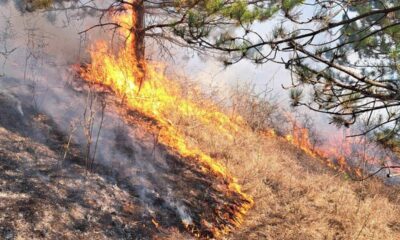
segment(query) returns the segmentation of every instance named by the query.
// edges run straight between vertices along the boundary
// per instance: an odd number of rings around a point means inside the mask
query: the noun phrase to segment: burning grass
[[[227,196],[235,196],[236,200],[232,203],[226,202],[223,207],[215,210],[215,217],[221,220],[216,224],[209,224],[203,218],[194,223],[182,220],[187,229],[196,236],[207,237],[216,237],[229,232],[243,221],[243,216],[252,205],[253,201],[251,197],[242,192],[241,187],[235,178],[228,173],[223,165],[194,144],[190,143],[188,138],[179,127],[183,123],[190,125],[198,124],[208,129],[209,133],[216,132],[228,140],[232,140],[237,132],[243,128],[240,120],[229,117],[223,113],[211,102],[204,101],[200,104],[191,97],[197,95],[195,89],[185,95],[183,90],[179,84],[163,75],[160,64],[146,63],[146,81],[139,84],[135,77],[139,74],[133,52],[130,46],[134,40],[124,28],[121,33],[127,39],[125,46],[119,49],[116,53],[111,50],[105,42],[97,42],[90,51],[91,63],[81,70],[81,76],[91,84],[97,84],[110,89],[123,100],[124,106],[154,120],[155,124],[151,125],[141,125],[157,136],[157,142],[167,147],[183,158],[198,163],[203,174],[209,174],[222,180],[227,187],[219,189]],[[131,26],[130,18],[123,15],[117,20],[124,25]]]
[[[108,123],[102,129],[108,137],[102,141],[104,148],[107,143],[115,146],[107,159],[98,160],[91,173],[86,171],[82,152],[76,144],[72,144],[66,159],[61,160],[63,154],[63,145],[67,140],[68,136],[62,134],[48,117],[35,111],[24,111],[25,115],[17,114],[13,124],[0,118],[0,200],[0,238],[10,239],[9,234],[16,238],[69,239],[128,239],[140,237],[146,239],[163,239],[173,232],[177,239],[186,239],[191,238],[190,234],[203,238],[215,237],[221,226],[231,229],[234,225],[235,213],[243,204],[243,196],[230,190],[227,180],[204,170],[196,160],[183,158],[172,149],[155,141],[154,135],[159,129],[157,122],[136,111],[121,107],[116,99],[110,96],[106,118]],[[36,128],[25,128],[24,137],[3,128],[14,129],[22,123],[31,123]],[[128,124],[115,126],[110,120],[115,120],[117,110]],[[1,109],[9,114],[13,114],[13,108],[0,100],[6,107]],[[29,105],[24,101],[23,110],[29,109]]]

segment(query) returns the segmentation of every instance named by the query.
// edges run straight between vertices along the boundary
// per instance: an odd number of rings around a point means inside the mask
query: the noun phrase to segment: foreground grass
[[[230,235],[228,239],[400,239],[399,200],[399,187],[386,186],[377,179],[360,182],[349,181],[344,174],[332,171],[317,160],[303,153],[283,140],[272,137],[264,137],[246,128],[241,129],[230,139],[201,127],[191,128],[183,124],[181,128],[192,141],[207,153],[223,162],[232,174],[239,179],[245,191],[254,197],[255,205],[249,213],[245,222],[238,231]]]

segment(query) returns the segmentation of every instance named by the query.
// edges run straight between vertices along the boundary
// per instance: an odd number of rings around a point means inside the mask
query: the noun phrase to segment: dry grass
[[[194,118],[177,116],[171,111],[170,120],[184,135],[190,146],[199,148],[207,154],[224,164],[230,173],[238,179],[245,192],[253,196],[255,205],[249,212],[245,221],[240,228],[225,238],[229,239],[351,239],[355,240],[368,239],[400,239],[400,221],[398,217],[400,213],[400,188],[395,186],[387,186],[378,179],[372,179],[362,182],[356,182],[348,179],[345,174],[333,171],[326,166],[319,160],[307,155],[283,139],[275,137],[267,137],[255,131],[251,123],[259,123],[257,111],[254,107],[263,107],[258,101],[250,99],[249,106],[253,111],[246,111],[246,106],[240,106],[248,116],[243,117],[251,122],[247,127],[241,125],[237,131],[227,134],[211,123],[201,123]],[[272,126],[277,124],[281,127],[288,124],[283,121],[276,122],[277,117],[273,116]],[[260,126],[269,126],[264,121]],[[273,105],[270,109],[276,109]]]
[[[283,140],[274,137],[268,138],[260,135],[247,128],[242,128],[230,139],[216,132],[210,132],[208,127],[199,125],[195,128],[186,127],[183,123],[181,128],[189,139],[204,151],[223,162],[232,174],[239,179],[245,191],[254,197],[255,205],[249,213],[245,222],[237,232],[231,234],[227,239],[400,239],[399,202],[399,188],[386,186],[377,179],[364,182],[356,182],[346,179],[345,175],[329,170],[321,162],[306,155]]]

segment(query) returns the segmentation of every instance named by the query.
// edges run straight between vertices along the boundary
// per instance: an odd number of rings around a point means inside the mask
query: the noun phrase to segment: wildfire
[[[196,89],[192,89],[188,92],[177,82],[170,79],[163,74],[163,64],[148,61],[138,64],[133,47],[136,38],[130,31],[135,20],[131,13],[127,12],[118,16],[116,20],[122,28],[120,28],[120,37],[124,39],[125,45],[115,51],[104,41],[97,42],[90,48],[91,63],[81,69],[81,75],[85,80],[94,85],[98,84],[107,87],[116,95],[121,98],[126,106],[157,122],[157,130],[158,142],[164,145],[189,161],[196,161],[204,173],[211,174],[224,180],[229,190],[228,195],[239,195],[240,200],[231,205],[216,209],[214,214],[224,221],[216,226],[202,220],[200,222],[202,230],[191,222],[182,221],[183,226],[196,237],[217,237],[227,233],[243,221],[243,217],[253,204],[252,198],[241,191],[241,187],[236,179],[227,172],[224,166],[196,146],[189,144],[186,135],[176,126],[178,122],[187,121],[186,124],[199,123],[205,127],[217,131],[228,139],[233,139],[235,134],[245,127],[240,118],[229,117],[221,111],[211,102],[197,100],[192,96],[197,96]],[[283,136],[287,141],[298,147],[311,156],[326,160],[327,165],[337,170],[353,173],[359,176],[362,174],[360,169],[350,167],[347,163],[346,158],[350,153],[350,146],[344,147],[342,152],[338,152],[338,147],[332,144],[330,146],[318,147],[311,143],[308,129],[297,126],[293,128],[293,133]],[[137,79],[141,77],[142,71],[139,66],[145,66],[146,71],[144,83]],[[269,137],[276,137],[276,131],[267,129],[263,134]],[[153,218],[152,222],[157,228],[160,224]]]
[[[291,121],[293,126],[292,134],[288,134],[283,137],[285,140],[297,147],[310,156],[315,157],[325,162],[327,166],[341,172],[345,172],[353,175],[361,179],[365,171],[359,166],[353,166],[348,162],[355,158],[365,163],[381,167],[384,162],[391,162],[390,157],[380,152],[378,145],[374,147],[368,144],[367,139],[359,137],[347,138],[344,135],[350,135],[348,132],[342,136],[331,137],[327,142],[321,145],[313,144],[310,138],[308,129],[303,127],[292,118],[289,116],[289,121]],[[268,137],[276,137],[276,133],[272,134],[268,133],[263,134]],[[370,149],[366,149],[368,145]]]
[[[253,203],[252,198],[243,193],[236,179],[227,173],[225,167],[198,148],[189,145],[184,135],[174,124],[181,119],[191,119],[219,132],[228,138],[233,138],[232,134],[238,131],[241,123],[229,117],[220,111],[210,102],[204,101],[200,104],[190,97],[194,94],[184,94],[184,89],[176,82],[167,78],[162,72],[163,65],[158,63],[145,62],[146,73],[144,83],[138,83],[137,76],[140,71],[131,46],[135,40],[129,30],[135,20],[129,12],[119,16],[117,20],[123,27],[120,32],[122,38],[126,39],[124,46],[114,52],[104,40],[94,44],[90,50],[91,63],[81,69],[81,77],[92,84],[99,84],[109,88],[124,101],[126,106],[156,121],[158,128],[158,142],[168,147],[184,158],[197,161],[204,173],[211,174],[223,179],[228,186],[230,192],[241,197],[240,203],[236,203],[229,213],[216,213],[229,224],[222,224],[210,228],[212,238],[228,232],[234,227],[241,223],[244,215]],[[183,223],[195,236],[202,236],[194,226]]]
[[[274,129],[264,129],[260,134],[268,138],[280,138],[300,149],[308,155],[323,161],[329,167],[335,170],[352,174],[358,177],[362,177],[364,173],[363,169],[359,167],[349,165],[348,161],[353,157],[356,157],[364,162],[375,165],[382,165],[382,163],[377,160],[380,158],[387,162],[391,162],[390,157],[384,155],[379,153],[379,149],[375,148],[369,151],[379,155],[375,157],[359,148],[368,145],[367,141],[360,137],[355,137],[346,139],[345,135],[352,135],[348,132],[342,136],[338,135],[336,137],[330,136],[329,140],[323,144],[317,144],[312,142],[309,130],[296,121],[294,117],[289,112],[285,112],[286,119],[291,123],[292,127],[291,133],[281,136],[276,133]],[[353,146],[357,146],[354,149]]]

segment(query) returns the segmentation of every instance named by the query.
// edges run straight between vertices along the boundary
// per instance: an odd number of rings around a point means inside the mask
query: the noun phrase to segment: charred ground
[[[85,168],[84,147],[73,142],[65,155],[68,136],[49,116],[38,111],[30,101],[31,96],[17,95],[10,92],[0,94],[0,103],[2,114],[0,118],[0,186],[1,192],[0,237],[6,239],[14,239],[18,238],[31,239],[43,238],[48,239],[124,239],[191,238],[195,236],[203,238],[213,238],[214,228],[233,228],[232,222],[228,222],[230,211],[240,205],[243,199],[228,189],[226,180],[204,173],[195,162],[181,157],[164,146],[154,141],[154,135],[143,128],[144,124],[154,125],[153,121],[134,112],[127,112],[130,125],[139,140],[133,140],[131,132],[125,127],[117,126],[115,137],[110,142],[115,143],[115,150],[131,161],[118,161],[117,157],[110,162],[97,162],[91,172]]]

